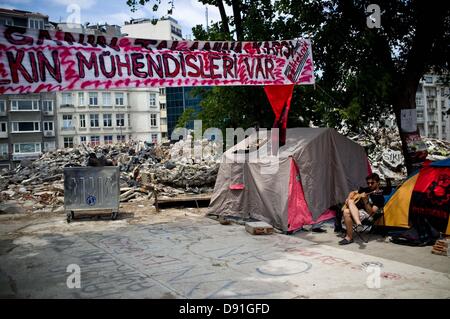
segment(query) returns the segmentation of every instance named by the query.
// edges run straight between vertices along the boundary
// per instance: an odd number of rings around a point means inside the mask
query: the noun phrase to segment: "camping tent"
[[[421,169],[406,180],[397,190],[385,205],[384,212],[384,224],[388,226],[408,228],[411,226],[413,220],[424,217],[437,230],[450,236],[450,222],[449,218],[450,208],[450,158],[445,160],[429,163],[425,163]]]
[[[208,213],[212,215],[252,218],[265,221],[284,231],[294,231],[306,224],[311,224],[334,216],[328,209],[332,206],[343,202],[350,191],[364,185],[369,165],[365,151],[361,146],[330,128],[291,128],[286,131],[286,144],[279,149],[277,157],[271,157],[272,137],[264,139],[253,134],[224,153],[218,174]],[[256,149],[259,151],[259,157],[255,159]]]

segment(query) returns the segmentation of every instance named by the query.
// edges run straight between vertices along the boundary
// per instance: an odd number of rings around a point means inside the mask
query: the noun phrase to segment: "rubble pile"
[[[347,136],[364,147],[367,151],[370,162],[374,172],[380,175],[383,181],[387,178],[391,179],[394,183],[398,184],[406,178],[407,174],[403,156],[401,142],[397,126],[389,128],[383,127],[382,128],[373,126],[367,129],[363,133],[357,134],[347,133]],[[444,159],[450,157],[450,142],[431,138],[421,137],[427,146],[428,154],[427,159],[434,161]]]
[[[220,154],[216,151],[218,146],[213,142],[208,142],[208,140],[202,140],[197,146],[193,143],[191,135],[187,137],[186,141],[182,140],[174,144],[169,152],[170,156],[170,160],[148,167],[145,171],[153,176],[151,177],[162,184],[178,188],[184,188],[187,192],[200,193],[211,192],[215,182],[220,164]]]
[[[158,195],[169,196],[176,196],[182,194],[198,194],[212,192],[220,163],[214,156],[215,145],[207,140],[201,141],[205,158],[194,156],[195,152],[191,151],[188,146],[192,144],[192,138],[185,141],[181,141],[172,145],[168,143],[157,145],[153,145],[137,142],[104,145],[91,147],[84,145],[71,149],[62,149],[43,154],[40,159],[33,161],[24,160],[15,168],[11,170],[2,170],[0,176],[0,213],[55,212],[64,212],[64,189],[63,172],[65,167],[89,166],[91,154],[100,163],[111,163],[120,167],[120,202],[139,201],[152,197],[154,188],[158,191]]]

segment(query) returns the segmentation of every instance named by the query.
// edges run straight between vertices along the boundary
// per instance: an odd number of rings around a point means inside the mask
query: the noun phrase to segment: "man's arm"
[[[362,199],[364,204],[364,208],[367,213],[371,216],[377,212],[379,208],[375,205],[371,205],[369,202],[367,193]]]

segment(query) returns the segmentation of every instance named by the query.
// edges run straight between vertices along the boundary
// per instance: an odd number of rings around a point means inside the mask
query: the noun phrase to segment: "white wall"
[[[134,90],[129,92],[129,102],[131,107],[130,112],[130,117],[132,129],[132,139],[151,142],[151,134],[158,134],[159,138],[158,139],[160,142],[160,126],[159,93],[159,88],[148,88],[150,89]],[[150,114],[156,114],[157,120],[157,127],[151,127],[150,123]],[[150,94],[154,94],[156,99],[156,107],[150,107]]]
[[[180,29],[181,29],[181,26],[172,22],[168,20],[160,20],[154,25],[150,22],[141,23],[124,25],[121,28],[122,33],[127,34],[127,37],[136,38],[142,38],[160,40],[173,40],[174,37],[176,41],[177,40],[182,40],[182,38],[177,35],[171,33],[171,24]]]

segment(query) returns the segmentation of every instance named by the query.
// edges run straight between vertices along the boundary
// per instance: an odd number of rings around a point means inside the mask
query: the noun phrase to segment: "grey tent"
[[[272,137],[263,138],[253,134],[224,153],[222,159],[208,211],[209,215],[230,216],[263,220],[284,231],[294,231],[306,224],[312,224],[330,215],[329,207],[344,201],[349,192],[365,184],[365,178],[370,170],[369,164],[364,148],[331,128],[287,128],[285,145],[279,148],[278,157],[270,156]],[[256,148],[260,154],[256,158]]]

